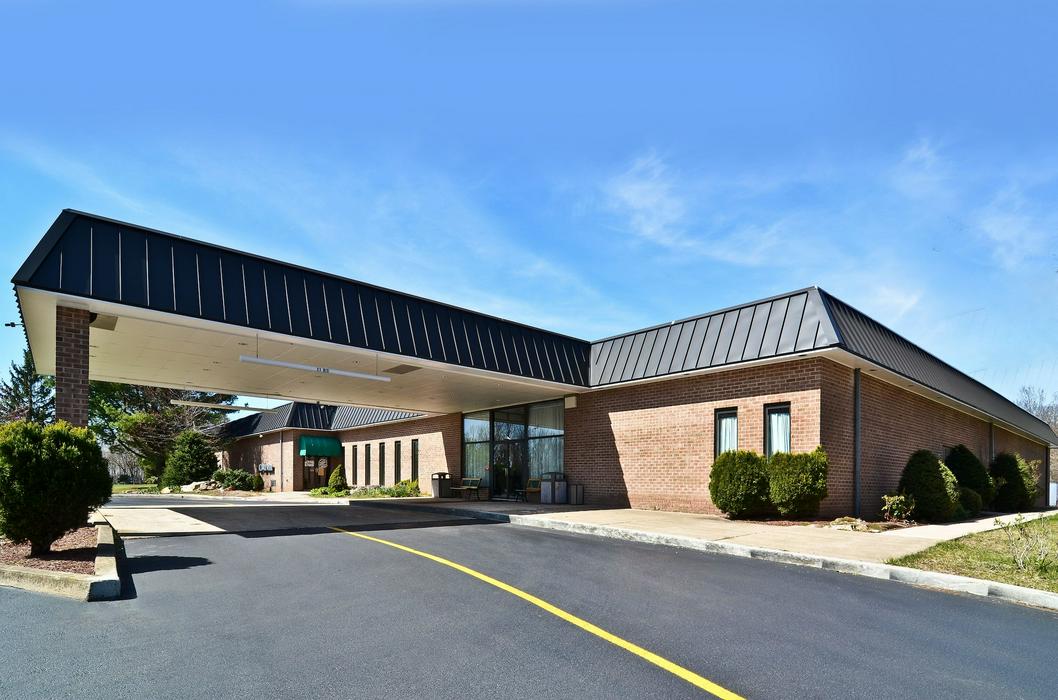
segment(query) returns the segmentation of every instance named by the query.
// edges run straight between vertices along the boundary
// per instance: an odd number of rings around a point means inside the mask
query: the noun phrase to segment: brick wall
[[[400,442],[402,479],[410,479],[412,466],[412,440],[418,439],[418,471],[420,486],[425,494],[430,492],[430,475],[435,472],[448,472],[454,480],[460,478],[462,415],[457,413],[386,425],[381,425],[342,431],[337,435],[343,446],[344,462],[348,480],[359,485],[392,485],[398,480],[395,467],[396,443]],[[379,443],[385,444],[386,467],[384,482],[379,481]],[[358,460],[356,476],[352,470],[352,448],[357,445]],[[365,445],[371,445],[371,457],[370,472],[365,467]]]
[[[828,455],[828,495],[820,505],[820,517],[829,518],[852,514],[854,510],[854,437],[853,423],[854,407],[854,375],[852,369],[828,360],[820,360],[821,443]]]
[[[296,490],[295,481],[300,487],[301,478],[299,473],[301,468],[300,459],[295,460],[295,449],[297,442],[297,431],[285,430],[266,434],[260,437],[247,437],[232,443],[227,452],[218,453],[220,464],[227,468],[242,469],[251,473],[256,473],[257,467],[262,464],[271,464],[275,472],[261,474],[266,490],[283,491]],[[272,480],[276,482],[273,487]]]
[[[585,393],[577,396],[577,408],[565,411],[565,471],[570,482],[585,484],[585,499],[591,503],[627,504],[639,508],[717,513],[708,495],[708,480],[714,452],[714,417],[716,409],[738,408],[738,447],[764,452],[764,405],[788,401],[791,405],[791,435],[794,451],[812,451],[820,442],[820,376],[823,359],[814,358]]]
[[[991,461],[989,423],[871,376],[868,371],[861,374],[862,457],[861,468],[861,496],[862,516],[869,518],[879,515],[882,495],[896,491],[902,471],[911,454],[920,449],[928,449],[943,459],[952,447],[958,444],[966,445],[987,466]],[[851,491],[852,457],[851,449],[846,449],[843,434],[851,434],[853,417],[851,396],[852,370],[830,362],[825,370],[824,393],[823,443],[830,458],[832,496],[827,499],[824,515],[838,515],[838,503],[830,504],[834,496],[834,475],[847,473],[849,478],[839,478],[837,488],[842,488],[840,499],[851,510],[851,498],[846,498],[842,484],[846,483]],[[1028,459],[1044,459],[1045,447],[997,427],[995,431],[995,451],[1019,452]],[[848,388],[848,400],[840,399],[846,384]],[[826,399],[833,392],[833,400]]]
[[[88,426],[89,376],[89,335],[90,311],[56,306],[56,317],[55,416],[57,420],[65,420],[76,426]]]

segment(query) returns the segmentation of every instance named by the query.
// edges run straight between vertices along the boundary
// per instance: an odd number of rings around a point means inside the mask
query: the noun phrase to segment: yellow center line
[[[607,631],[540,598],[485,574],[442,557],[418,550],[393,542],[335,527],[331,529],[351,536],[381,544],[416,555],[454,569],[522,599],[548,612],[557,617],[645,660],[654,665],[723,700],[744,700],[741,696],[709,680],[698,674],[644,648]]]

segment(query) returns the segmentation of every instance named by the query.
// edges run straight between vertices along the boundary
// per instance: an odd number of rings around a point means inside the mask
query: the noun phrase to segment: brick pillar
[[[57,420],[65,420],[74,425],[86,427],[88,423],[89,382],[88,378],[89,360],[89,334],[90,312],[86,310],[56,306],[56,317],[55,414]]]

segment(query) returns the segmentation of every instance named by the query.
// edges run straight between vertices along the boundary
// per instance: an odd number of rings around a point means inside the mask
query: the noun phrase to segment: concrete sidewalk
[[[414,508],[496,520],[509,520],[520,525],[566,529],[590,529],[595,534],[648,541],[652,538],[676,537],[709,542],[721,542],[783,551],[799,554],[877,563],[920,551],[940,542],[995,528],[993,515],[963,522],[940,525],[923,525],[877,533],[842,530],[812,525],[782,525],[734,520],[712,515],[675,512],[546,505],[489,501],[480,502],[439,499],[392,500],[372,504],[395,508]],[[1058,509],[1025,515],[1026,519],[1058,514]],[[1000,520],[1011,521],[1016,515],[1003,515]]]

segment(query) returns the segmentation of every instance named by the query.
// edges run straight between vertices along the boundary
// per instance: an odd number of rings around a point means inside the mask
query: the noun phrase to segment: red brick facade
[[[791,438],[794,451],[810,451],[820,444],[820,376],[822,359],[809,359],[590,392],[577,396],[577,408],[565,411],[565,472],[571,482],[584,484],[587,502],[625,504],[638,508],[717,513],[708,495],[709,472],[714,458],[714,422],[716,409],[738,408],[738,447],[764,452],[764,406],[788,401],[791,408]]]
[[[391,485],[397,482],[396,464],[399,441],[401,479],[411,479],[413,441],[418,440],[418,474],[422,491],[429,493],[431,473],[446,472],[460,478],[462,414],[452,414],[393,424],[376,426],[330,433],[290,429],[238,440],[219,456],[222,466],[255,472],[260,464],[270,464],[275,473],[262,474],[267,489],[277,491],[306,490],[304,459],[298,453],[299,438],[303,435],[325,434],[335,436],[342,444],[343,456],[330,458],[328,472],[338,465],[342,467],[350,484],[365,485]],[[379,443],[385,443],[385,480],[379,483]],[[371,447],[370,473],[366,469],[366,449],[368,443]],[[353,473],[353,446],[357,453],[357,471]]]
[[[64,420],[76,426],[87,426],[89,415],[89,356],[90,312],[86,310],[56,306],[55,415],[57,420]]]
[[[715,513],[707,488],[714,455],[716,410],[737,408],[739,448],[765,452],[765,406],[788,402],[791,415],[791,439],[793,451],[809,451],[822,444],[829,457],[828,497],[822,502],[820,515],[829,518],[853,513],[854,411],[854,370],[820,356],[663,381],[643,383],[578,394],[576,408],[566,409],[564,467],[569,482],[583,484],[587,502],[652,509]],[[992,439],[988,423],[862,372],[861,379],[861,504],[864,517],[877,516],[883,494],[894,492],[908,457],[917,449],[928,449],[943,457],[952,446],[963,443],[988,464],[991,438],[996,451],[1018,452],[1028,459],[1046,459],[1046,447],[996,427]],[[419,440],[418,474],[424,491],[429,492],[429,474],[442,470],[460,478],[462,419],[460,413],[351,430],[335,434],[343,445],[343,455],[330,463],[343,465],[350,483],[379,485],[379,443],[386,445],[385,485],[396,482],[395,453],[400,442],[402,478],[410,478],[412,440]],[[274,464],[277,490],[302,489],[302,460],[295,452],[300,431],[290,430],[237,442],[226,459],[233,466],[250,469],[262,462]],[[370,472],[366,468],[366,445],[372,446]],[[357,470],[353,475],[353,445],[357,448]]]

